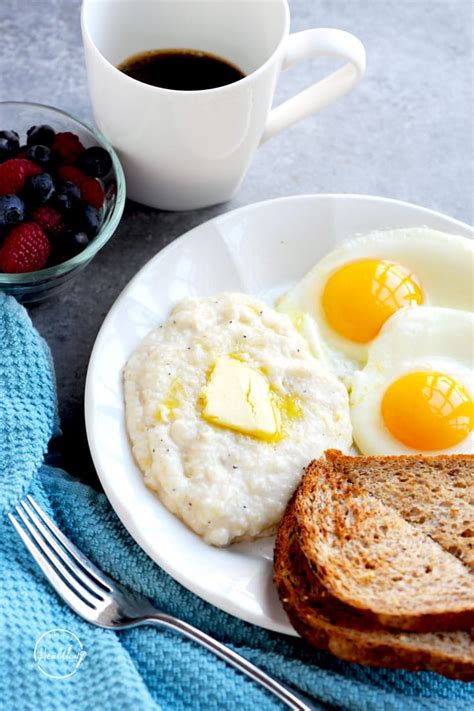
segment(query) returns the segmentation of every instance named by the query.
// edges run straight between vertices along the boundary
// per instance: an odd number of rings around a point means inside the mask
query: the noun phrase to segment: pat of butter
[[[200,393],[204,406],[202,412],[204,418],[213,424],[228,428],[255,437],[265,439],[271,438],[279,433],[281,424],[279,411],[274,405],[269,383],[260,372],[250,367],[233,357],[225,355],[218,358],[212,370],[207,384]]]

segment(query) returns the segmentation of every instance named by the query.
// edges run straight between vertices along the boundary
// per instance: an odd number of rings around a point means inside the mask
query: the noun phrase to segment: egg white
[[[425,228],[404,228],[394,230],[373,232],[348,241],[327,255],[312,268],[295,287],[278,300],[276,308],[296,319],[299,314],[305,314],[317,324],[311,331],[307,326],[303,335],[310,334],[309,341],[313,351],[317,350],[340,378],[349,385],[353,373],[366,362],[371,342],[364,344],[352,342],[336,333],[327,323],[322,307],[322,292],[330,275],[345,264],[367,258],[384,259],[399,263],[413,273],[420,283],[424,297],[424,306],[437,306],[468,311],[474,309],[474,293],[472,287],[472,273],[474,262],[474,242],[470,239]]]
[[[388,455],[413,454],[414,450],[395,439],[383,423],[381,412],[381,405],[384,394],[391,383],[403,375],[417,371],[440,372],[445,373],[464,386],[470,397],[474,399],[474,314],[454,309],[428,307],[404,309],[396,313],[386,322],[379,335],[371,344],[366,367],[354,375],[350,400],[354,441],[364,455]],[[449,449],[427,452],[431,454],[474,453],[474,431],[460,443]]]

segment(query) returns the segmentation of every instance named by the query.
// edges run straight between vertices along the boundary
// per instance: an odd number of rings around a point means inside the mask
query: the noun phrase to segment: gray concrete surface
[[[64,296],[31,310],[34,323],[51,346],[56,364],[60,413],[64,436],[59,448],[66,470],[98,486],[88,451],[83,418],[83,395],[86,370],[93,341],[109,308],[129,279],[160,249],[188,229],[220,213],[248,203],[290,194],[330,192],[349,192],[382,195],[418,203],[471,223],[473,216],[473,5],[470,0],[290,0],[293,32],[313,26],[338,27],[353,32],[365,43],[368,59],[367,75],[358,88],[345,98],[268,142],[257,154],[241,191],[233,201],[213,208],[186,213],[163,213],[129,202],[117,234]],[[3,0],[0,5],[0,98],[36,101],[59,106],[91,122],[79,22],[80,0]],[[330,61],[301,63],[281,77],[275,101],[282,101],[331,67]]]

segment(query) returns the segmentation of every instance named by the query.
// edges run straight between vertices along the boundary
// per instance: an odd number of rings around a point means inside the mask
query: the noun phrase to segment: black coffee
[[[202,51],[186,49],[168,49],[164,50],[152,50],[133,55],[118,65],[118,69],[134,79],[153,86],[176,90],[192,91],[217,88],[237,81],[245,76],[239,68],[222,58]]]

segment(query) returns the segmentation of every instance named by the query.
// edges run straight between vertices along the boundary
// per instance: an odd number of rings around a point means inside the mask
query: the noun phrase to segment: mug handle
[[[283,72],[298,61],[321,56],[335,56],[349,61],[346,65],[273,109],[269,114],[261,141],[262,144],[277,133],[323,108],[353,88],[364,75],[366,60],[365,50],[360,40],[350,33],[337,29],[321,28],[307,30],[292,34],[288,37],[282,67]]]

